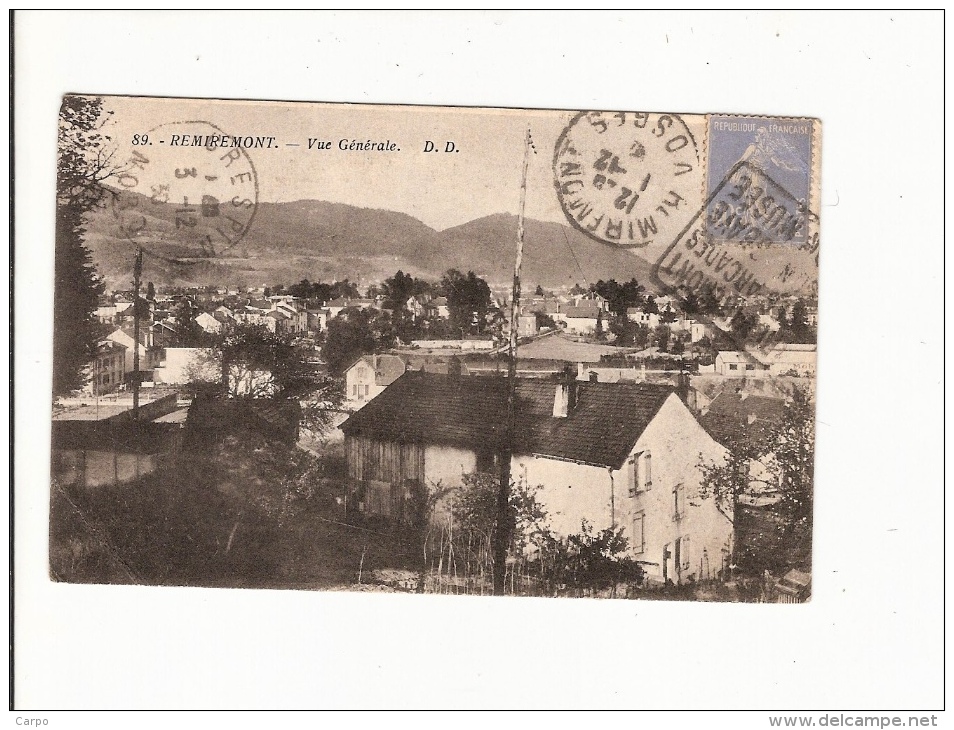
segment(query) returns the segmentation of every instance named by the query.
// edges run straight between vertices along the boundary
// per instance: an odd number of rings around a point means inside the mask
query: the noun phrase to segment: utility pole
[[[134,269],[134,301],[133,305],[134,323],[133,381],[133,419],[139,421],[140,361],[139,355],[140,339],[140,320],[139,301],[142,269],[142,248],[138,245]]]
[[[497,498],[497,512],[494,542],[493,582],[495,595],[503,595],[505,590],[506,558],[512,534],[510,502],[511,463],[514,447],[515,425],[516,357],[517,352],[519,305],[521,290],[521,272],[524,238],[524,220],[530,152],[532,144],[529,127],[525,136],[525,145],[517,226],[517,242],[511,302],[508,363],[506,423],[504,433],[504,446],[500,454],[500,480]]]

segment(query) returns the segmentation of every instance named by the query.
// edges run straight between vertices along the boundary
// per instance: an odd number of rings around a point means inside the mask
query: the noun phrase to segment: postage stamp
[[[812,455],[817,318],[820,123],[810,119],[643,112],[427,107],[70,95],[61,109],[55,250],[50,578],[65,582],[582,597],[804,602],[811,594]],[[740,470],[732,455],[759,463]]]
[[[710,233],[719,239],[746,242],[805,243],[808,235],[807,212],[809,208],[813,149],[812,140],[815,127],[814,120],[713,115],[708,117],[708,137],[707,194],[709,201],[707,216],[714,223]],[[734,191],[738,198],[720,198],[715,193],[739,162],[745,162],[747,170],[743,175],[745,189]],[[774,198],[769,188],[785,192],[789,207],[798,206],[799,210],[789,209]],[[733,202],[739,205],[739,211],[733,215]],[[746,226],[757,222],[759,230]]]

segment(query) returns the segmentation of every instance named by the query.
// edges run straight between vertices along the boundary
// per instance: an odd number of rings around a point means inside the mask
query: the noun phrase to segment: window
[[[637,554],[645,553],[645,511],[639,511],[634,515],[633,526],[633,532],[632,547]]]
[[[631,466],[629,486],[629,496],[633,497],[640,492],[648,490],[651,486],[651,455],[647,452],[639,452],[631,457],[629,462]]]
[[[751,364],[746,364],[745,367],[746,370],[755,370],[755,365],[750,363]]]
[[[681,566],[682,570],[688,570],[691,568],[690,547],[690,536],[683,536],[681,539]]]
[[[677,484],[673,490],[673,520],[675,521],[683,518],[685,511],[685,488],[684,484]]]
[[[358,393],[358,385],[354,384],[353,386],[352,384],[352,395],[353,397],[357,397]]]
[[[729,370],[737,370],[738,368],[737,364],[731,363],[729,365]]]

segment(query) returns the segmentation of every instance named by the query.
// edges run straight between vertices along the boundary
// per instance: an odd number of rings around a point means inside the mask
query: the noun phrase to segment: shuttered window
[[[634,515],[633,528],[632,549],[638,554],[645,552],[645,547],[646,543],[645,536],[645,511],[639,511]]]

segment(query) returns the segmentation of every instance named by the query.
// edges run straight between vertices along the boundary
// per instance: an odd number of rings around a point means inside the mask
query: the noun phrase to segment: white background
[[[38,716],[57,708],[589,708],[909,712],[939,710],[943,701],[942,259],[943,255],[943,15],[931,13],[505,13],[315,14],[162,12],[17,13],[15,20],[16,120],[15,398],[16,706]],[[584,600],[505,599],[58,585],[47,580],[47,533],[53,217],[57,111],[64,92],[333,101],[810,115],[823,119],[821,309],[818,402],[814,599],[805,606],[726,605]],[[768,727],[764,713],[689,717],[685,723]],[[104,728],[120,720],[86,715],[69,720]],[[207,723],[209,716],[185,716],[178,724]],[[660,715],[655,724],[678,725],[675,715]],[[282,722],[257,715],[247,723]]]

